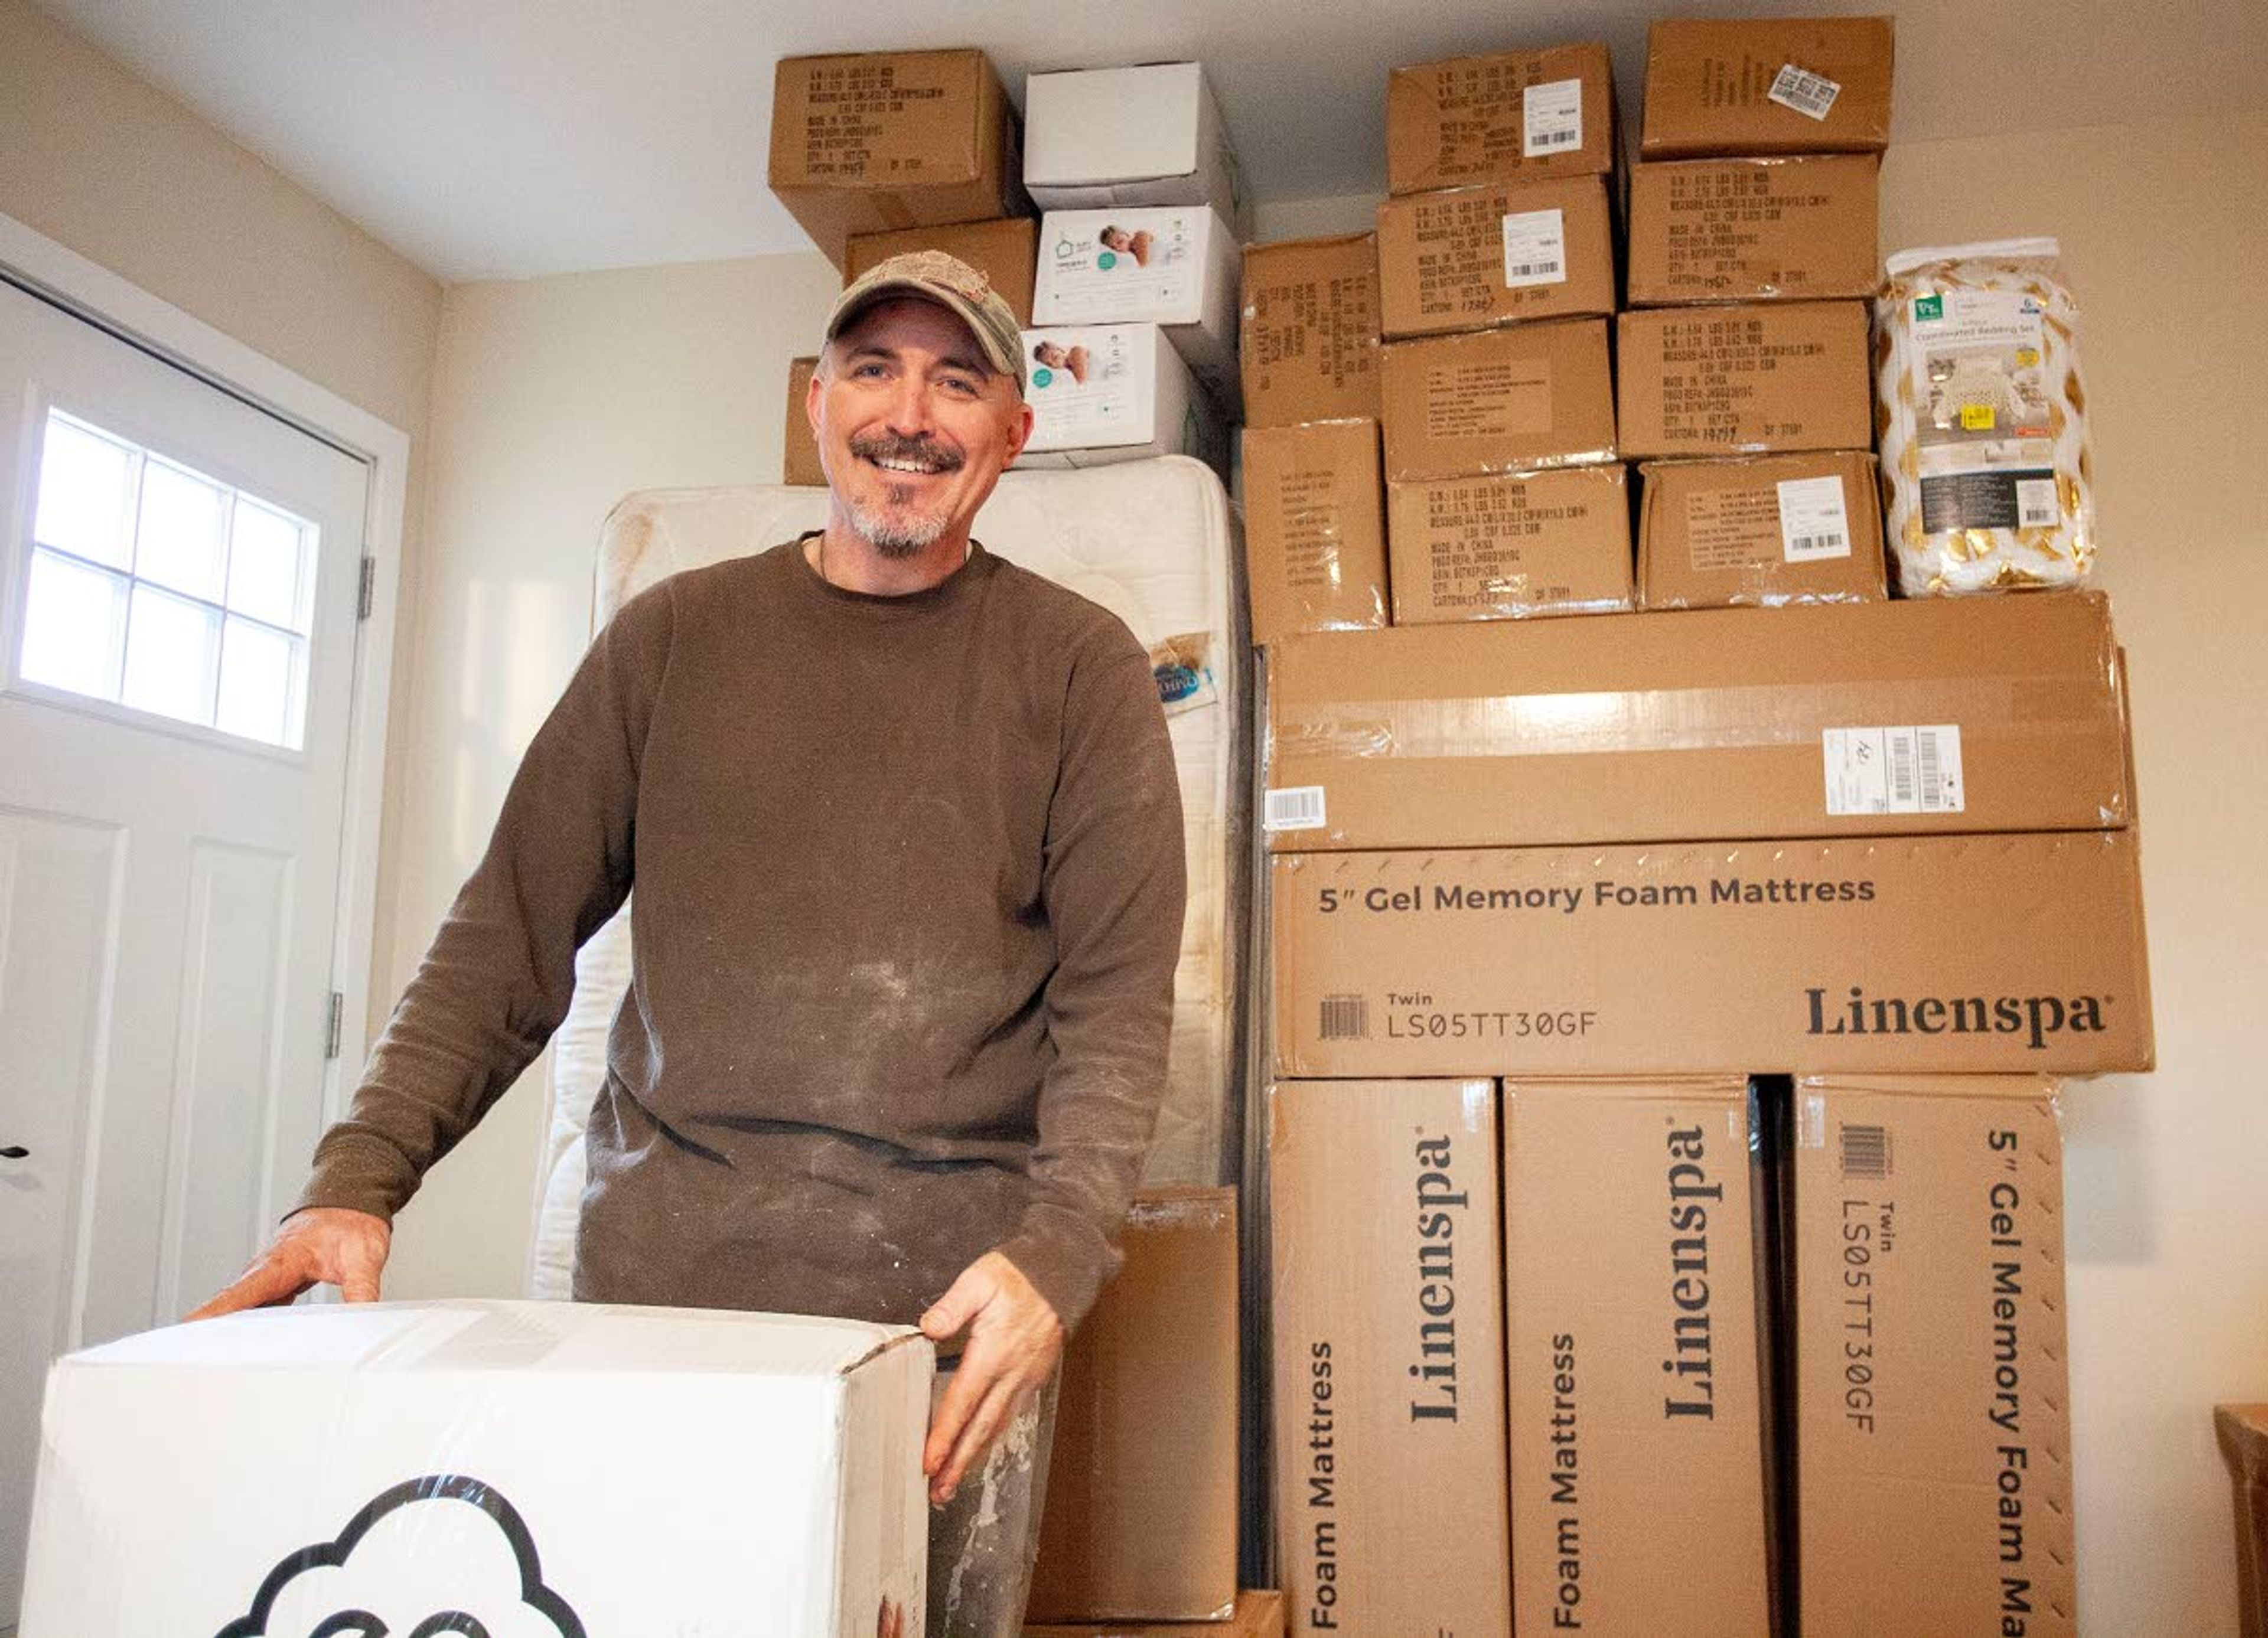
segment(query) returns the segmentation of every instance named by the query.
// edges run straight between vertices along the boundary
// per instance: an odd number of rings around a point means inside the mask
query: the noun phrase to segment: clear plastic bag
[[[1888,541],[1903,595],[1915,597],[2078,585],[2087,579],[2095,550],[2092,468],[2076,340],[2077,312],[2052,239],[2026,239],[1903,252],[1891,257],[1876,311],[1878,426]]]

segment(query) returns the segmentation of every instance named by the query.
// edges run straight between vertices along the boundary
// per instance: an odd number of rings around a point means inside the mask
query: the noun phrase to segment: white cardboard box
[[[1028,466],[1087,466],[1174,453],[1189,454],[1225,473],[1228,439],[1212,406],[1159,325],[1146,323],[1034,328],[1021,334],[1029,376],[1026,398],[1035,412],[1035,430],[1019,464]]]
[[[1145,206],[1047,212],[1042,222],[1033,306],[1035,327],[1158,322],[1212,398],[1232,419],[1241,408],[1241,384],[1237,359],[1241,251],[1230,228],[1218,212],[1203,206]]]
[[[1025,176],[1027,189],[1043,210],[1145,204],[1211,205],[1227,219],[1240,241],[1252,235],[1251,202],[1221,116],[1199,63],[1179,62],[1030,75],[1026,80]]]
[[[65,1357],[49,1373],[21,1629],[22,1638],[269,1638],[322,1633],[484,1632],[490,1638],[606,1638],[609,1634],[872,1635],[887,1601],[902,1608],[905,1633],[924,1630],[927,1505],[919,1462],[930,1405],[932,1348],[908,1329],[817,1318],[558,1304],[463,1302],[283,1309],[160,1330]]]

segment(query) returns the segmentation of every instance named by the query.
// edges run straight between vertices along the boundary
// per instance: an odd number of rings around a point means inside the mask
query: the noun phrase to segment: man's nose
[[[897,379],[887,412],[891,431],[900,437],[918,437],[935,430],[934,401],[928,384],[911,371]]]

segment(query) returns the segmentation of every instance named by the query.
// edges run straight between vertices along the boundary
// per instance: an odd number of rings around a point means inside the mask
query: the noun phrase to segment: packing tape
[[[1268,748],[1273,775],[1292,759],[1434,759],[1639,753],[1817,744],[1824,728],[1888,726],[1887,711],[1900,723],[1951,723],[1968,732],[2021,736],[2070,733],[2097,719],[2095,693],[2045,680],[1917,678],[1892,686],[1881,679],[1798,686],[1763,684],[1661,690],[1613,690],[1395,700],[1352,698],[1297,708],[1272,705]]]

